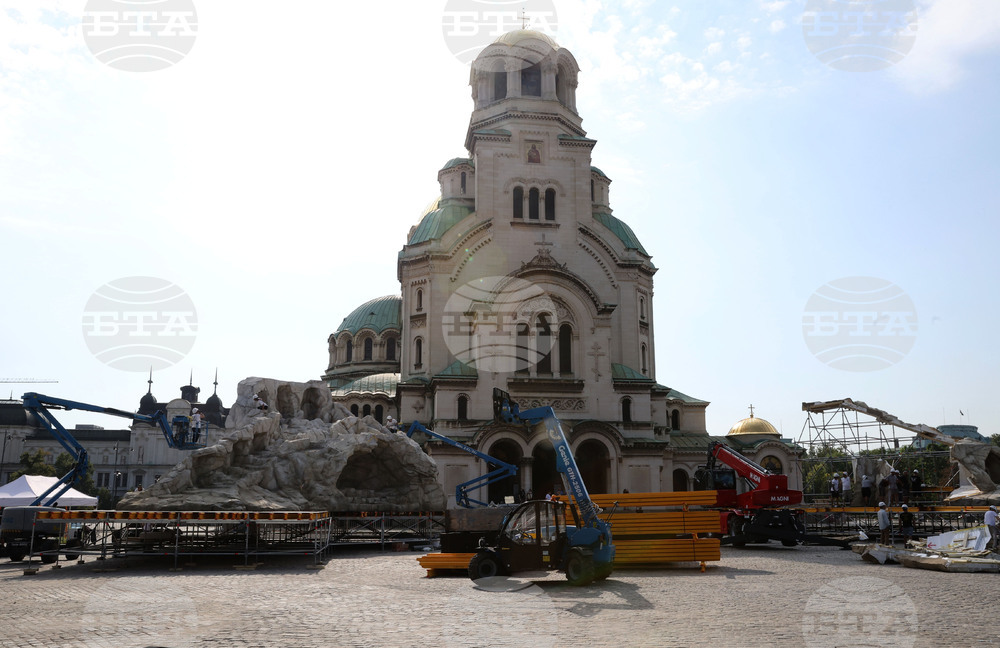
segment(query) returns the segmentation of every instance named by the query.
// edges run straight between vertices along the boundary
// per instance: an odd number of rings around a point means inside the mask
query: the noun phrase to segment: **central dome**
[[[752,414],[749,418],[742,419],[733,426],[726,436],[766,435],[771,436],[780,437],[780,434],[771,423],[763,419],[754,417]]]
[[[514,46],[523,40],[536,39],[542,41],[555,50],[559,49],[559,45],[549,36],[542,32],[529,29],[522,29],[509,32],[503,34],[494,41],[494,44],[502,44],[510,46]]]

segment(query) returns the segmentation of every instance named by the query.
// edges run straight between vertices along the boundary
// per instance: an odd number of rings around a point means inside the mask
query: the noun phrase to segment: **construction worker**
[[[203,421],[203,417],[196,406],[192,411],[191,421],[192,420],[191,426],[192,430],[192,443],[198,443],[202,431]]]
[[[843,507],[851,504],[851,479],[846,471],[841,474],[841,493],[840,493]]]
[[[891,519],[885,503],[884,501],[879,501],[878,522],[880,533],[880,543],[884,545],[888,545],[890,540],[891,526]]]
[[[904,547],[906,547],[914,533],[914,514],[908,510],[908,504],[902,504],[902,512],[899,518],[899,523],[903,540]]]
[[[841,483],[840,477],[838,472],[834,472],[830,482],[830,494],[831,506],[835,506],[839,503]]]
[[[993,551],[997,551],[998,547],[1000,547],[1000,542],[998,542],[997,507],[994,505],[990,505],[984,516],[984,522],[990,534],[990,545]]]

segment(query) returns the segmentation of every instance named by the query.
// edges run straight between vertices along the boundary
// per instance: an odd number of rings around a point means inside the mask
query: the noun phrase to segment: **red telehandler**
[[[710,445],[706,466],[698,468],[695,475],[697,490],[717,490],[717,505],[720,509],[721,527],[727,534],[720,542],[740,547],[748,543],[763,543],[776,539],[787,547],[805,543],[849,547],[847,541],[807,533],[804,521],[805,511],[791,507],[802,502],[802,491],[788,489],[788,476],[771,472],[719,441]],[[737,474],[746,483],[746,490],[739,494],[737,490]],[[718,463],[727,467],[717,467]]]

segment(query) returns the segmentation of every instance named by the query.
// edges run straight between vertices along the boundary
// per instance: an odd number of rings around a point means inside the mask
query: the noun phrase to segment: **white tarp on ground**
[[[30,505],[40,495],[44,493],[59,480],[55,477],[32,475],[23,475],[15,481],[0,487],[0,507]],[[98,497],[90,496],[71,488],[58,498],[57,505],[63,507],[78,507],[97,506]]]

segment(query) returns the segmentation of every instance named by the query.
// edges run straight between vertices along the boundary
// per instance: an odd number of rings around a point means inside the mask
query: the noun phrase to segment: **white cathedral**
[[[495,483],[477,497],[494,501],[529,490],[536,496],[559,489],[552,446],[541,434],[493,422],[492,389],[504,389],[523,408],[550,405],[559,417],[591,493],[688,490],[712,440],[722,440],[766,466],[789,475],[791,488],[802,488],[797,449],[764,420],[751,417],[736,424],[725,437],[710,437],[706,428],[706,402],[657,381],[652,257],[629,226],[611,212],[610,178],[591,163],[595,141],[584,131],[576,103],[579,68],[574,56],[540,31],[523,30],[507,33],[483,50],[472,65],[470,81],[474,106],[465,141],[469,157],[450,160],[438,173],[441,193],[410,231],[397,263],[401,294],[374,299],[355,309],[329,338],[329,364],[324,376],[336,399],[360,416],[420,422],[436,432],[519,467],[517,476]],[[455,486],[492,470],[476,457],[438,440],[424,445],[438,463],[445,491],[453,501]]]

